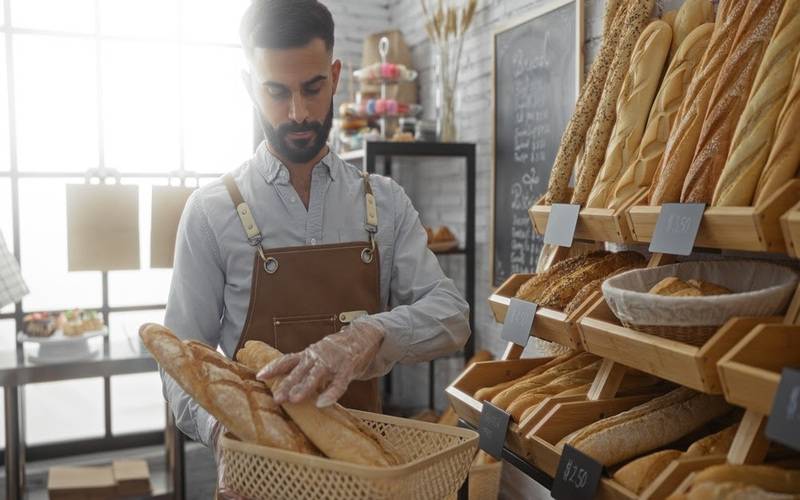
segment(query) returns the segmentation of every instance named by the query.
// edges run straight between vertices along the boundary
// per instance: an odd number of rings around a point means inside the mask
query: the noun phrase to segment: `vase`
[[[457,77],[457,70],[452,66],[457,66],[458,60],[452,61],[447,47],[441,47],[436,51],[435,72],[437,137],[440,142],[457,142],[457,134],[455,116]]]

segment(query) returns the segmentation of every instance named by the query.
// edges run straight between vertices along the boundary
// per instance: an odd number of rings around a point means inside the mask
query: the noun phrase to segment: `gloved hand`
[[[316,404],[320,408],[332,405],[342,396],[351,382],[363,376],[380,348],[384,335],[383,329],[369,322],[361,321],[350,324],[337,333],[327,336],[298,353],[284,355],[265,366],[257,375],[257,379],[264,380],[285,375],[287,376],[272,390],[274,399],[279,405],[286,402],[297,403],[302,402],[319,393]]]
[[[247,500],[247,498],[240,495],[226,487],[224,481],[225,462],[221,447],[220,438],[227,430],[218,420],[213,424],[210,442],[210,447],[217,466],[218,484],[218,489],[216,499],[221,500]]]

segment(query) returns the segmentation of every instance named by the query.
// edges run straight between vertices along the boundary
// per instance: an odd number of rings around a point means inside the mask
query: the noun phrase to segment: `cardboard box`
[[[116,498],[116,484],[111,467],[74,467],[64,466],[51,468],[48,477],[48,491],[50,500],[103,500]]]
[[[116,482],[118,496],[143,496],[151,494],[148,463],[144,460],[114,460],[112,467],[113,476]]]

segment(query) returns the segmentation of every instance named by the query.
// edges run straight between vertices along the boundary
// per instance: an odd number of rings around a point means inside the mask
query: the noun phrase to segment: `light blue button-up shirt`
[[[468,306],[451,280],[445,277],[436,257],[427,249],[427,236],[416,211],[402,188],[390,178],[372,175],[369,180],[377,203],[379,224],[376,239],[379,247],[381,300],[385,311],[359,320],[378,323],[386,333],[381,347],[365,378],[387,374],[395,363],[426,361],[454,351],[463,346],[469,335]],[[249,304],[254,248],[250,246],[232,201],[220,178],[194,192],[186,205],[178,228],[172,281],[166,312],[165,325],[183,339],[194,339],[221,348],[226,355],[232,356],[243,328]],[[308,210],[290,183],[288,170],[262,143],[249,161],[231,172],[261,231],[265,248],[326,244],[367,240],[363,180],[358,169],[331,152],[313,169]],[[162,370],[164,393],[175,416],[177,425],[188,436],[208,444],[214,419],[193,400]]]

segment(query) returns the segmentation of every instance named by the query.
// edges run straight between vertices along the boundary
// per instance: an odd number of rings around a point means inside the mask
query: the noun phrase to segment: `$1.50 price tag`
[[[501,338],[507,341],[512,342],[520,346],[525,347],[530,337],[533,333],[532,328],[537,308],[537,304],[530,302],[512,298],[509,305],[503,325],[501,333]]]
[[[784,368],[779,386],[773,402],[773,406],[766,429],[766,434],[768,438],[782,444],[800,451],[800,412],[800,370],[788,368]]]
[[[550,495],[557,500],[565,499],[594,499],[603,471],[603,465],[570,446],[566,444],[561,457]]]
[[[669,203],[662,206],[648,251],[655,253],[662,253],[685,256],[690,255],[694,246],[697,234],[706,205],[702,203]]]

